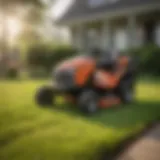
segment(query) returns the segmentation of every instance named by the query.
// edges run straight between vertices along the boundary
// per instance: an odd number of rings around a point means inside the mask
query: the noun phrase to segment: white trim
[[[64,25],[71,25],[81,23],[90,22],[98,20],[110,19],[111,18],[122,16],[131,15],[135,15],[139,13],[144,13],[150,11],[152,11],[156,9],[160,9],[160,2],[159,4],[155,4],[145,5],[136,7],[132,7],[128,8],[130,7],[123,9],[118,9],[114,11],[106,12],[102,12],[94,15],[94,14],[88,16],[86,15],[85,17],[81,18],[75,18],[71,20],[65,21],[60,22],[59,24]]]
[[[96,8],[101,6],[106,5],[117,2],[118,1],[120,0],[87,0],[87,3],[90,8]]]

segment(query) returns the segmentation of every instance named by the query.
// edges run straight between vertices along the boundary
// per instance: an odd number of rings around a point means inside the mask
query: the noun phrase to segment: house
[[[104,50],[106,49],[113,48],[119,50],[123,50],[130,47],[137,47],[146,44],[151,43],[155,43],[160,46],[160,0],[72,0],[71,4],[62,16],[57,19],[57,24],[67,26],[69,27],[72,36],[72,44],[76,47],[80,49],[87,49],[93,47],[99,47]]]

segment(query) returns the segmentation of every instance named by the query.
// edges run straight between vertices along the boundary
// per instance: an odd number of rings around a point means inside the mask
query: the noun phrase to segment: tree
[[[41,7],[43,6],[43,4],[42,0],[0,0],[0,8],[1,18],[2,30],[1,43],[2,41],[1,50],[1,62],[2,64],[0,65],[4,67],[0,70],[3,71],[5,74],[6,68],[6,62],[8,46],[7,42],[8,36],[8,31],[7,20],[7,16],[14,13],[15,11],[16,13],[17,8],[20,7],[32,6]]]
[[[18,46],[19,45],[22,48],[26,48],[22,51],[27,50],[28,47],[34,43],[40,43],[45,40],[45,41],[48,40],[49,39],[48,37],[53,35],[52,34],[53,26],[51,17],[50,8],[54,6],[55,0],[43,0],[44,3],[43,8],[39,6],[38,7],[34,5],[30,6],[28,6],[26,12],[22,15],[21,20],[22,22],[23,20],[23,24],[21,32],[17,37],[16,41]],[[50,26],[48,28],[48,22],[50,22]],[[49,31],[49,35],[46,35],[46,31],[48,33]],[[47,39],[45,38],[47,37]]]

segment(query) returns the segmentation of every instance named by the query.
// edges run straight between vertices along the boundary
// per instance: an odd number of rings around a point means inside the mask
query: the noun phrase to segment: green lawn
[[[59,104],[56,109],[41,109],[36,106],[33,99],[36,87],[46,82],[38,81],[18,81],[16,82],[4,81],[0,83],[0,160],[78,160],[83,160],[98,159],[98,158],[102,151],[112,149],[119,143],[126,138],[140,131],[150,122],[154,121],[160,117],[160,82],[150,82],[140,81],[137,87],[137,101],[135,104],[127,106],[122,106],[116,109],[110,109],[102,111],[93,116],[87,117],[83,115],[77,110],[64,104]],[[60,98],[58,103],[61,103]]]

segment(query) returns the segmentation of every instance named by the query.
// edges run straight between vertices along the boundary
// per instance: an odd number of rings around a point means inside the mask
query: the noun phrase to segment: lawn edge
[[[160,119],[158,118],[159,119],[155,121],[147,124],[145,128],[141,131],[128,137],[128,138],[124,140],[120,143],[112,150],[104,152],[100,158],[98,159],[101,160],[116,160],[127,148],[131,146],[137,141],[142,138],[145,134],[151,130],[160,123]]]

